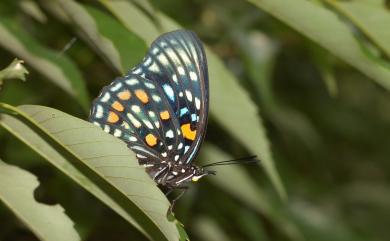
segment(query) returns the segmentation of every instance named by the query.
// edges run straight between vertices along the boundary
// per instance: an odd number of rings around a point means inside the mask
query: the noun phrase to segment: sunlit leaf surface
[[[87,122],[50,108],[39,106],[22,106],[15,110],[22,114],[22,122],[11,116],[3,115],[0,124],[53,163],[68,175],[74,179],[91,192],[131,222],[135,221],[151,236],[158,239],[176,240],[179,234],[173,222],[169,222],[166,216],[169,205],[168,201],[157,187],[155,183],[138,163],[134,155],[122,141],[104,132],[99,128]],[[113,201],[108,199],[105,195],[101,193],[101,189],[112,197],[117,198],[114,202],[119,202],[120,208],[115,204],[111,206]],[[98,182],[98,187],[85,180],[81,173]],[[36,127],[31,130],[25,124]],[[59,160],[54,158],[58,156],[63,157]],[[37,136],[40,131],[44,132]],[[122,212],[127,211],[127,215]]]

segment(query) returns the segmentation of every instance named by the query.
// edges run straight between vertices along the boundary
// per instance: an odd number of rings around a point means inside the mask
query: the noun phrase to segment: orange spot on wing
[[[164,111],[160,112],[160,118],[163,120],[167,120],[171,117],[170,116],[168,111]]]
[[[122,112],[124,109],[123,105],[121,104],[117,101],[115,101],[111,106],[112,108],[120,112]]]
[[[126,91],[123,91],[119,93],[118,94],[117,96],[122,100],[129,100],[131,96],[131,94],[129,90],[124,90]]]
[[[157,138],[152,134],[148,134],[145,138],[146,143],[151,147],[155,146],[157,143]]]
[[[107,121],[110,123],[115,123],[119,120],[119,116],[113,112],[110,111],[108,117]]]
[[[149,102],[149,99],[147,93],[143,90],[137,90],[136,89],[135,94],[140,101],[145,104]]]
[[[191,141],[195,140],[196,134],[196,130],[191,130],[189,122],[188,124],[184,124],[181,126],[181,130],[183,134],[184,138],[188,139],[189,140],[193,140]]]

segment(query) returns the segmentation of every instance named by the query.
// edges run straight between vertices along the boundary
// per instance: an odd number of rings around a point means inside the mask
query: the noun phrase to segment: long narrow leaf
[[[350,21],[356,26],[374,43],[390,58],[390,33],[389,29],[390,23],[390,17],[388,9],[382,0],[371,0],[349,1],[341,1],[327,0],[325,1],[344,17]]]
[[[168,200],[156,186],[155,182],[149,178],[143,168],[139,166],[134,154],[126,147],[125,143],[114,137],[105,133],[99,128],[87,122],[50,108],[39,106],[24,106],[13,108],[3,105],[3,109],[17,113],[16,117],[2,114],[0,124],[58,167],[66,174],[78,182],[85,188],[111,207],[129,221],[134,220],[152,239],[159,240],[177,240],[179,236],[176,224],[167,220],[166,214],[169,206]],[[103,191],[116,201],[117,205],[110,206],[115,202],[103,194]],[[88,179],[93,180],[98,186],[91,185]],[[58,156],[63,157],[58,161],[53,158]]]
[[[9,165],[5,163],[0,159],[0,200],[42,241],[74,241],[81,240],[79,235],[74,228],[74,224],[70,218],[64,213],[64,209],[59,205],[48,205],[37,202],[34,198],[34,191],[40,185],[36,177],[30,173],[15,166]]]
[[[57,3],[44,3],[49,10],[53,13],[53,15],[75,27],[76,32],[95,50],[103,59],[119,73],[123,73],[136,64],[142,58],[146,48],[144,42],[132,33],[110,16],[95,8],[81,5],[74,1],[65,1],[59,0]],[[119,53],[120,48],[124,52]],[[56,11],[56,9],[60,9],[63,11]],[[65,19],[62,14],[65,14]]]
[[[311,1],[303,0],[286,1],[284,0],[247,0],[256,6],[273,16],[307,37],[347,63],[354,67],[390,91],[390,69],[380,64],[375,60],[365,54],[352,32],[348,27],[346,23],[341,20],[336,14],[322,6]]]

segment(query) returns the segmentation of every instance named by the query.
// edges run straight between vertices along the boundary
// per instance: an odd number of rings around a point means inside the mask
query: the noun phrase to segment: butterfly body
[[[105,131],[119,138],[128,144],[129,148],[135,152],[140,165],[145,166],[147,172],[158,184],[170,188],[176,188],[181,187],[190,181],[196,181],[203,176],[214,173],[192,164],[198,152],[204,136],[207,124],[209,95],[208,90],[208,78],[206,57],[201,42],[192,31],[178,30],[161,36],[153,42],[143,61],[135,67],[125,76],[117,79],[103,89],[93,103],[90,116],[90,121],[99,126]]]
[[[205,175],[211,174],[210,171],[206,171],[202,168],[195,165],[179,164],[173,161],[169,161],[167,162],[163,161],[162,163],[152,165],[150,164],[146,164],[146,170],[155,181],[157,183],[163,186],[170,188],[176,188],[185,186],[186,183],[191,181],[195,182]]]

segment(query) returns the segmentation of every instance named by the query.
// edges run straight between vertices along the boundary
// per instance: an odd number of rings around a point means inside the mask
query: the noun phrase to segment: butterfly
[[[128,147],[135,152],[140,165],[145,166],[146,171],[156,183],[171,190],[178,188],[186,188],[185,184],[189,182],[196,182],[202,177],[216,173],[193,164],[204,138],[207,124],[209,105],[209,92],[208,73],[206,57],[201,41],[194,32],[185,30],[178,30],[161,35],[153,42],[142,62],[129,71],[125,76],[116,79],[102,90],[98,97],[93,102],[89,120],[104,130],[127,143]]]

